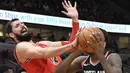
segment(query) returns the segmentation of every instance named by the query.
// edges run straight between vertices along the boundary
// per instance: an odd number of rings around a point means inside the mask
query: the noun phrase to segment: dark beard
[[[14,33],[16,37],[20,42],[25,41],[30,41],[32,36],[32,33],[28,32],[26,32],[20,35]]]

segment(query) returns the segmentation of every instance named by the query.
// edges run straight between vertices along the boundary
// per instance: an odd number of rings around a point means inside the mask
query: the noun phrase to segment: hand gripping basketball
[[[83,51],[84,50],[86,52],[92,53],[95,52],[95,47],[94,49],[92,45],[97,43],[95,42],[104,41],[104,36],[102,32],[100,31],[101,30],[95,27],[88,27],[84,29],[80,32],[78,41],[79,45]],[[89,44],[88,43],[88,42],[92,44],[91,45]],[[94,35],[93,36],[93,34],[94,34]]]

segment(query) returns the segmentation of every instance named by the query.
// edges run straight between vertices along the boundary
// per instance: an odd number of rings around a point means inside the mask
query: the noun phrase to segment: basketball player
[[[92,42],[87,41],[89,42],[87,42],[89,46],[95,50],[95,52],[93,53],[85,52],[89,54],[89,56],[79,56],[78,58],[78,54],[79,55],[84,51],[80,49],[78,49],[74,52],[72,54],[59,64],[60,65],[56,68],[55,73],[76,73],[78,71],[83,71],[85,73],[122,73],[122,69],[121,71],[122,66],[122,62],[120,56],[116,53],[111,53],[108,51],[105,52],[104,49],[105,48],[104,45],[106,43],[107,46],[107,37],[108,35],[106,31],[102,29],[100,29],[103,33],[105,38],[105,42],[103,41],[99,40],[101,39],[99,32],[98,34],[91,32],[94,33],[90,36],[92,41]]]
[[[11,38],[17,42],[16,49],[14,50],[15,52],[16,59],[19,65],[20,64],[27,72],[28,73],[53,73],[55,68],[57,65],[61,60],[62,59],[58,56],[66,52],[73,50],[77,45],[77,38],[75,38],[75,34],[76,34],[78,29],[79,29],[78,17],[78,13],[76,8],[77,4],[75,3],[74,7],[72,7],[71,3],[66,1],[65,0],[62,4],[64,8],[67,12],[63,11],[61,12],[68,16],[72,18],[73,24],[72,34],[70,40],[66,42],[67,41],[50,42],[52,41],[41,41],[37,43],[36,44],[31,41],[31,35],[28,31],[28,29],[26,25],[18,19],[14,19],[8,22],[7,26],[6,24],[6,29],[8,34]],[[54,57],[57,56],[59,57]]]

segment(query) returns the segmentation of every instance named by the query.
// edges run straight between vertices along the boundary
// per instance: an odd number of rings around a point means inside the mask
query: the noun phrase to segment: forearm
[[[67,73],[68,72],[69,73],[68,70],[72,62],[77,56],[81,54],[82,53],[78,50],[75,51],[70,55],[63,61],[59,64],[55,70],[55,73]]]
[[[72,33],[70,37],[69,42],[72,42],[75,38],[76,34],[79,29],[79,26],[78,17],[74,17],[73,19],[72,17]]]
[[[69,41],[61,41],[61,44],[64,45],[68,44],[72,42],[73,42],[73,41],[75,38],[77,32],[79,28],[79,23],[75,22],[73,22],[73,24],[71,25],[73,25],[72,29],[72,33],[70,38]]]
[[[43,55],[45,59],[46,58],[62,55],[60,54],[62,54],[69,51],[75,47],[72,45],[72,43],[62,46],[58,47],[48,47],[46,50],[45,48],[41,50],[39,50],[39,53]]]
[[[106,73],[117,73],[112,69],[114,68],[110,66],[110,65],[104,56],[103,56],[100,61]]]

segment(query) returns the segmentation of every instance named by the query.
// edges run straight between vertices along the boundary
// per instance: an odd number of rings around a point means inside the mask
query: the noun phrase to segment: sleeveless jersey
[[[62,61],[60,57],[59,56],[51,58],[43,59],[45,58],[41,59],[43,58],[38,59],[40,58],[36,59],[31,59],[30,61],[22,63],[22,64],[19,62],[16,54],[16,49],[14,50],[15,54],[14,54],[18,63],[25,69],[27,73],[54,73],[54,71],[57,65]],[[48,46],[39,42],[39,43],[36,44],[36,46],[38,46],[43,47],[43,50],[45,46],[46,47],[48,47]]]
[[[87,59],[86,58],[82,64],[82,66],[84,73],[105,73],[105,72],[99,60],[95,65],[90,59],[90,55]],[[108,56],[111,54],[108,52],[106,52],[105,56],[108,60]]]

